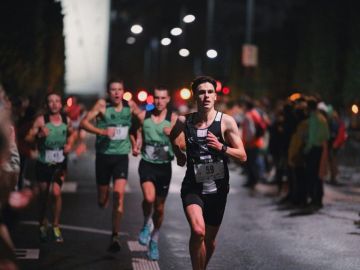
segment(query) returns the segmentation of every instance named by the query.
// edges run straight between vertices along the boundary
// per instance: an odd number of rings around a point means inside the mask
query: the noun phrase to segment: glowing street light
[[[218,54],[216,50],[212,49],[209,49],[206,53],[207,57],[212,59],[217,57]]]
[[[163,38],[162,40],[161,38],[161,43],[163,46],[167,46],[171,44],[171,39],[169,38]]]
[[[184,100],[188,100],[191,96],[191,92],[188,88],[184,88],[180,90],[180,97]]]
[[[136,41],[137,40],[133,37],[129,37],[126,39],[126,43],[130,45],[134,44]]]
[[[138,100],[141,102],[147,101],[146,100],[148,96],[147,92],[145,90],[141,90],[137,95]]]
[[[300,98],[301,98],[301,93],[296,92],[296,93],[291,94],[289,97],[289,98],[291,101],[295,101]]]
[[[185,16],[184,15],[183,22],[188,23],[193,23],[191,22],[195,21],[195,16],[191,14],[189,14]]]
[[[179,55],[183,57],[185,57],[189,56],[190,53],[188,49],[183,48],[179,50]]]
[[[353,104],[351,108],[351,109],[354,114],[358,114],[359,110],[358,106],[355,104]]]
[[[226,95],[230,94],[230,88],[228,87],[223,87],[222,91],[224,95]]]
[[[124,93],[123,98],[124,100],[128,101],[132,99],[132,94],[128,91]]]
[[[134,34],[139,34],[143,31],[143,27],[141,25],[137,24],[133,25],[131,28],[131,32]]]
[[[177,36],[178,36],[182,34],[182,29],[178,27],[174,27],[176,28],[171,29],[170,33],[172,34],[170,35]]]
[[[154,96],[152,95],[148,95],[148,97],[146,99],[146,103],[149,104],[153,104],[154,102]]]

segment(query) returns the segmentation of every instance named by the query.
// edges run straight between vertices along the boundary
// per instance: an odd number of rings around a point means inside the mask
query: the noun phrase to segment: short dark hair
[[[48,92],[45,98],[45,102],[47,105],[49,96],[54,95],[56,95],[60,97],[62,103],[63,101],[63,97],[61,93],[57,91],[52,91]]]
[[[155,90],[162,91],[167,91],[168,96],[170,96],[170,92],[169,89],[163,86],[156,86],[158,87],[154,87],[152,91],[153,96],[155,94]]]
[[[196,92],[199,85],[207,82],[212,84],[214,87],[215,90],[216,88],[216,80],[209,76],[199,76],[194,79],[191,84],[191,89],[194,94]]]
[[[106,88],[107,91],[109,91],[110,87],[111,84],[114,83],[120,83],[124,85],[124,80],[120,78],[110,78],[107,83]]]

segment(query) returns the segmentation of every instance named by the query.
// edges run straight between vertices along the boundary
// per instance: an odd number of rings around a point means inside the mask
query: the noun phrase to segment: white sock
[[[154,229],[151,236],[151,240],[155,242],[158,242],[159,234],[159,229]]]
[[[147,226],[145,225],[151,226],[152,220],[151,215],[144,217],[144,226]]]

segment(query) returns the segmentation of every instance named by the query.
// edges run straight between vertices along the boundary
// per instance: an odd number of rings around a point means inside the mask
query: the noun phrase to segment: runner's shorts
[[[181,195],[184,211],[188,205],[194,204],[198,205],[202,208],[204,220],[206,225],[216,226],[220,226],[223,218],[224,213],[227,200],[227,194],[225,193],[203,194],[199,194],[195,192],[188,192]]]
[[[141,184],[147,181],[150,181],[154,183],[156,190],[156,196],[161,197],[166,197],[168,193],[172,174],[171,162],[166,163],[162,164],[157,164],[151,163],[141,159],[138,170],[140,178],[140,182]]]
[[[58,181],[60,178],[60,176],[63,176],[65,171],[66,171],[67,165],[67,161],[66,159],[61,163],[55,164],[51,164],[45,163],[38,161],[36,161],[35,169],[36,173],[36,178],[38,182],[46,182],[50,183],[54,181]]]
[[[129,159],[127,154],[123,155],[117,155],[97,154],[96,157],[95,167],[96,173],[96,181],[98,185],[109,185],[111,180],[122,179],[127,179],[128,175],[128,167]]]

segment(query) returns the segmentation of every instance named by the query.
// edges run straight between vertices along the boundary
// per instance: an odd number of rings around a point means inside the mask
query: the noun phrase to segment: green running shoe
[[[57,226],[58,227],[54,227],[53,230],[54,238],[57,243],[63,243],[64,241],[60,228]]]

